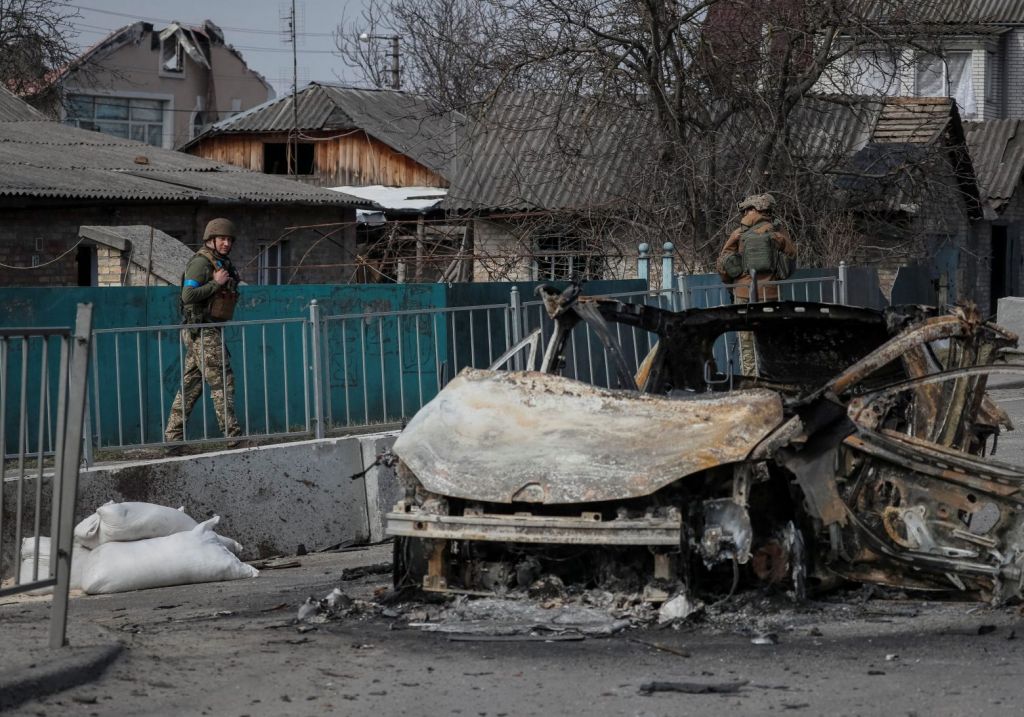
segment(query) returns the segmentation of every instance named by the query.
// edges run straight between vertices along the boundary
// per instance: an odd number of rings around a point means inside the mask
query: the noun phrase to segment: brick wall
[[[206,222],[213,217],[226,216],[234,221],[240,233],[231,257],[241,271],[243,280],[254,284],[257,280],[257,244],[273,242],[283,236],[287,238],[290,264],[296,265],[285,270],[283,281],[295,283],[348,283],[353,270],[355,243],[355,212],[352,208],[286,206],[261,204],[218,206],[191,204],[68,206],[42,205],[33,207],[0,208],[0,264],[19,267],[15,269],[0,266],[0,286],[74,286],[78,284],[77,250],[72,249],[78,241],[79,227],[83,225],[151,225],[178,238],[189,246],[198,248]],[[124,260],[103,255],[101,285],[113,281],[115,264]],[[41,266],[32,269],[33,256]],[[316,228],[293,229],[311,225],[323,225]]]
[[[1005,41],[1006,52],[1004,65],[1006,76],[1002,86],[1006,93],[1006,118],[1024,118],[1024,28],[1016,28],[1007,33]]]

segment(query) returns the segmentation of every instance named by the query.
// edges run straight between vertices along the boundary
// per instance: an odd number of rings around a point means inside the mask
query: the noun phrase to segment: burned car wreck
[[[604,586],[641,580],[650,600],[664,599],[681,585],[688,591],[721,593],[741,583],[777,584],[799,596],[849,580],[910,589],[956,591],[995,603],[1020,596],[1024,582],[1024,470],[987,457],[1010,418],[984,392],[989,373],[1024,373],[1024,367],[1006,363],[1004,354],[1016,345],[1017,336],[981,319],[973,308],[894,307],[883,311],[817,303],[781,302],[674,311],[548,291],[546,306],[555,326],[544,348],[537,332],[503,357],[529,350],[525,370],[464,370],[412,419],[393,447],[406,495],[386,517],[388,534],[395,536],[395,583],[439,591],[488,592],[526,586],[541,575]],[[602,343],[611,389],[561,376],[574,332],[586,330]],[[715,342],[738,331],[751,331],[757,345],[759,376],[738,375],[715,354]],[[625,347],[634,331],[654,336],[653,348],[630,366]]]

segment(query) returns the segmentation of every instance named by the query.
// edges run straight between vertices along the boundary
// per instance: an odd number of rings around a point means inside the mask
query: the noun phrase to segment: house
[[[69,125],[98,131],[168,149],[179,147],[197,135],[208,125],[259,104],[274,96],[274,91],[265,78],[247,66],[240,53],[226,42],[222,30],[207,19],[200,27],[175,22],[161,29],[148,22],[136,22],[114,31],[54,77],[52,83],[29,99]]]
[[[990,290],[988,303],[981,305],[991,314],[995,314],[999,297],[1024,295],[1024,193],[1020,189],[1024,174],[1024,119],[1005,119],[965,124],[966,139],[977,171],[982,200],[987,220],[978,241],[988,246],[987,254],[991,257],[989,278]]]
[[[0,89],[0,284],[10,286],[64,286],[91,285],[96,282],[101,241],[80,232],[83,226],[151,226],[192,248],[199,247],[207,220],[223,215],[234,221],[240,233],[232,256],[246,283],[343,283],[351,280],[356,258],[355,217],[356,208],[377,209],[373,202],[279,177],[270,176],[130,140],[64,125],[47,119],[5,90]]]
[[[451,216],[467,224],[473,259],[473,277],[475,281],[565,279],[577,275],[586,279],[632,277],[638,238],[628,228],[635,201],[634,169],[653,157],[643,139],[639,119],[594,104],[566,103],[542,93],[519,92],[498,96],[469,130],[447,198],[442,204]]]
[[[295,94],[270,100],[245,112],[218,122],[181,148],[188,153],[268,174],[295,175],[304,182],[324,187],[381,185],[389,187],[447,187],[463,120],[459,114],[444,111],[437,103],[418,95],[394,90],[351,88],[316,81]]]
[[[375,215],[359,216],[358,236],[360,272],[363,281],[421,281],[450,280],[465,273],[452,256],[466,241],[462,227],[446,224],[440,205],[455,167],[464,119],[460,114],[444,110],[435,102],[419,95],[395,90],[354,88],[314,81],[295,95],[281,97],[219,122],[181,148],[184,152],[268,174],[287,175],[311,185],[331,188],[376,202],[383,210]]]
[[[907,37],[906,47],[863,47],[835,66],[833,70],[818,86],[820,91],[853,94],[914,97],[954,97],[963,120],[983,121],[1024,117],[1024,3],[993,0],[939,0],[904,8],[892,18],[886,17],[886,3],[864,3],[869,6],[874,4],[875,28],[879,37]]]

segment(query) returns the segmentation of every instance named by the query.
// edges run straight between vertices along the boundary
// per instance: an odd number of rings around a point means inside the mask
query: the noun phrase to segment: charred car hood
[[[680,478],[716,466],[741,460],[784,419],[779,395],[769,390],[734,391],[727,395],[697,394],[684,400],[602,389],[577,381],[539,372],[506,372],[466,369],[419,411],[399,437],[393,449],[429,492],[481,502],[562,504],[629,499],[648,495]]]

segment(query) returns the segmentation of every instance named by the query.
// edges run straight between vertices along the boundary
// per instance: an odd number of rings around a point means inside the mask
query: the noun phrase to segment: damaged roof
[[[270,100],[212,125],[208,130],[185,145],[182,150],[218,135],[267,132],[278,133],[293,130],[339,132],[361,130],[431,170],[447,176],[454,151],[456,137],[465,121],[461,114],[445,110],[437,102],[422,96],[397,90],[354,88],[328,83],[312,82],[297,94],[298,114],[294,110],[294,100],[291,94]]]
[[[53,74],[48,83],[59,82],[89,63],[101,61],[122,47],[131,44],[140,44],[147,35],[153,35],[151,42],[157,42],[173,35],[177,35],[183,48],[191,59],[207,69],[211,67],[209,49],[211,45],[221,45],[238,58],[254,76],[272,92],[273,88],[267,79],[247,65],[241,53],[231,45],[225,42],[224,34],[219,26],[207,19],[200,25],[190,25],[179,22],[173,22],[159,32],[155,32],[153,23],[138,21],[114,30],[94,44],[68,65]]]
[[[0,121],[0,197],[128,200],[189,201],[214,203],[235,202],[376,207],[373,202],[295,181],[263,174],[122,138],[67,126],[51,121],[31,120]]]
[[[976,168],[983,200],[996,212],[1002,212],[1014,196],[1024,173],[1024,133],[1019,119],[1005,119],[982,122],[965,122],[966,137]]]

